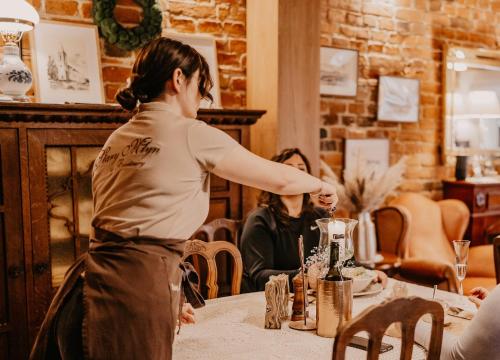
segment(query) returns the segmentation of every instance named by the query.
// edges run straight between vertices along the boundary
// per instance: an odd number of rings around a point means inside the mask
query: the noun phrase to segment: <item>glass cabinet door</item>
[[[104,143],[111,133],[112,129],[101,130],[73,129],[34,129],[28,131],[28,143],[30,163],[30,198],[31,208],[33,263],[32,267],[35,298],[29,306],[32,326],[30,330],[31,334],[35,333],[41,323],[55,291],[62,281],[66,272],[78,256],[88,249],[92,208],[91,174],[93,163]]]

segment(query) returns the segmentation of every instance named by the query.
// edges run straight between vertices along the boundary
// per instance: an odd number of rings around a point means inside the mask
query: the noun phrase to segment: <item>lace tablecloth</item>
[[[316,335],[314,331],[304,332],[290,329],[287,322],[282,322],[282,329],[264,329],[265,299],[263,292],[249,294],[222,298],[208,301],[206,307],[196,310],[197,324],[188,326],[183,326],[174,343],[174,359],[182,360],[195,359],[221,360],[228,359],[311,359],[318,360],[331,358],[333,346],[333,339],[325,338]],[[387,289],[377,295],[354,298],[353,311],[353,317],[370,305],[377,304],[384,300],[390,292],[391,287],[395,281],[390,279]],[[394,346],[393,350],[380,355],[380,359],[400,359],[400,339],[386,336],[383,341]],[[427,298],[432,298],[432,289],[411,284],[407,284],[409,289],[409,295],[415,295]],[[347,351],[347,359],[366,359],[366,352],[349,347]],[[415,344],[413,352],[413,359],[426,359],[426,353],[422,347]],[[436,297],[449,301],[456,301],[456,294],[439,291]],[[315,305],[311,304],[309,308],[311,318],[315,316]]]

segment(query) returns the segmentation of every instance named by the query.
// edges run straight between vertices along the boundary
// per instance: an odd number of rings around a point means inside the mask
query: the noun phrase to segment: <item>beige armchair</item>
[[[405,280],[427,285],[439,284],[440,288],[452,291],[457,291],[458,283],[455,276],[454,263],[454,253],[451,242],[453,240],[462,239],[468,224],[469,211],[466,205],[461,201],[452,199],[439,201],[434,201],[422,195],[414,193],[404,193],[392,201],[389,207],[381,209],[374,213],[378,239],[381,249],[396,249],[396,253],[401,259],[397,276]],[[464,284],[464,294],[468,293],[474,286],[481,286],[492,289],[496,284],[495,264],[493,256],[493,246],[489,245],[470,247],[467,274]],[[401,234],[402,238],[398,239],[398,246],[394,247],[395,239],[395,234]],[[403,230],[407,225],[407,231]]]

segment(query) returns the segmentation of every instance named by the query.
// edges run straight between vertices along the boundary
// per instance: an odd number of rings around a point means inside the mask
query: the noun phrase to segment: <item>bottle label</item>
[[[334,234],[332,238],[332,242],[335,242],[339,244],[339,259],[340,261],[344,261],[348,259],[345,259],[345,244],[344,235],[340,235]]]

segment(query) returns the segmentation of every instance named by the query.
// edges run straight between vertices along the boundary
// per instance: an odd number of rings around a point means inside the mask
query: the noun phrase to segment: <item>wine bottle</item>
[[[329,269],[327,275],[325,276],[325,280],[330,281],[343,281],[343,278],[340,271],[339,270],[338,264],[339,260],[339,249],[340,247],[338,242],[331,242],[330,245],[330,258]]]

